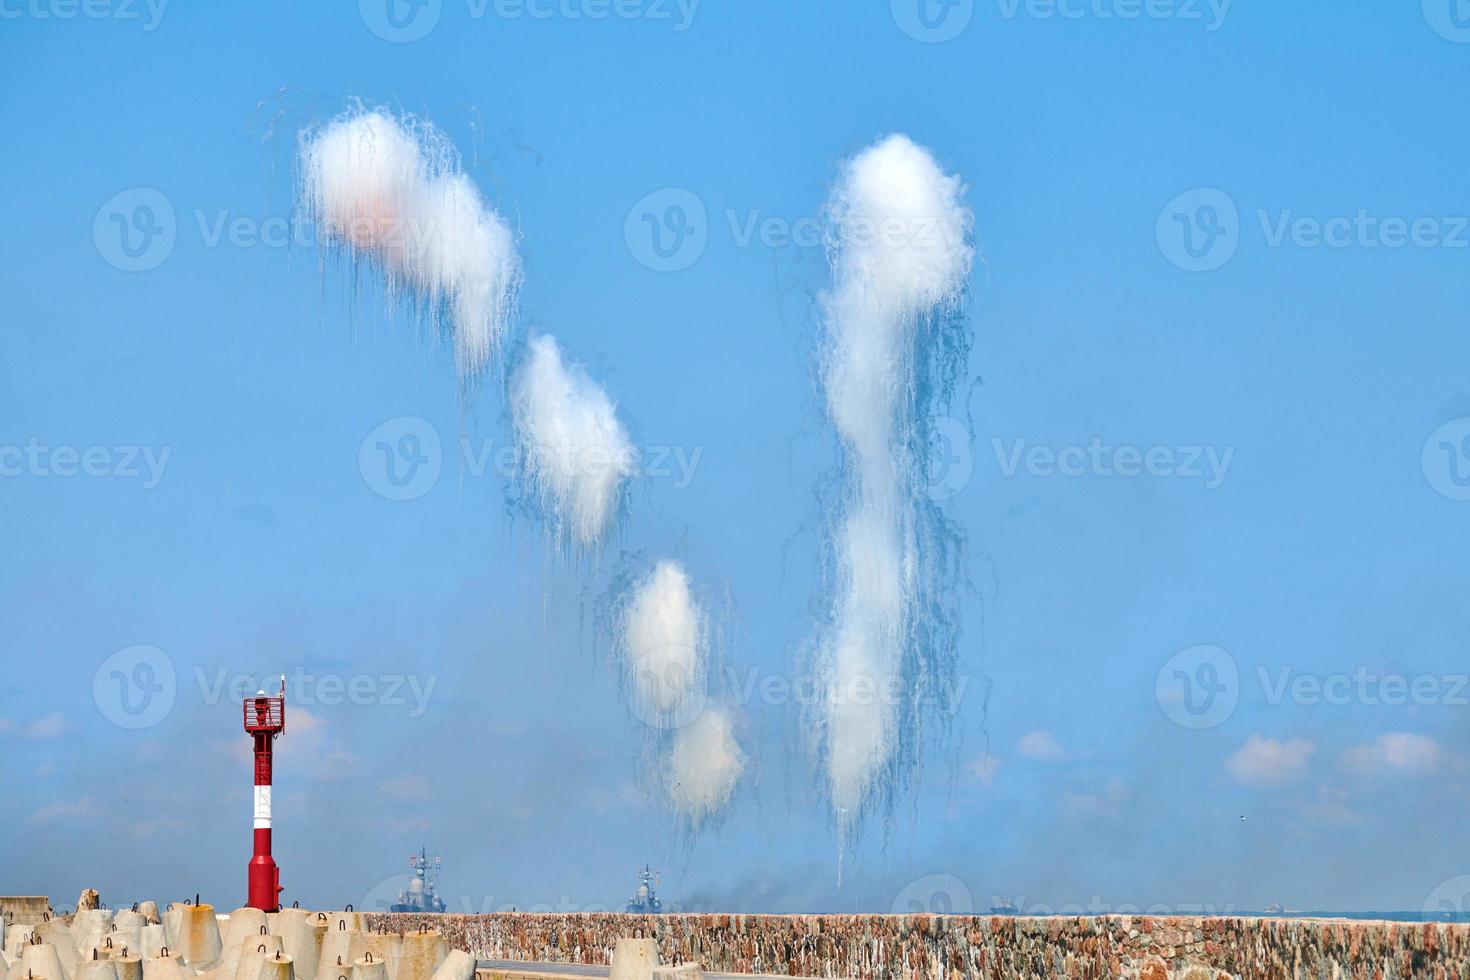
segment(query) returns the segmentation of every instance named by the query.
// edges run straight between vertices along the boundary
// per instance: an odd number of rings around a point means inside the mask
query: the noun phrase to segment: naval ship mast
[[[431,863],[424,848],[421,853],[410,857],[410,866],[414,872],[407,891],[399,894],[397,903],[393,904],[390,909],[393,913],[445,913],[447,906],[437,892],[437,877],[442,868],[441,858],[436,855]]]
[[[626,907],[626,912],[633,914],[659,914],[662,910],[662,903],[658,898],[654,889],[656,885],[661,884],[658,874],[651,871],[650,866],[646,865],[644,869],[638,875],[640,883],[636,895],[630,899]]]

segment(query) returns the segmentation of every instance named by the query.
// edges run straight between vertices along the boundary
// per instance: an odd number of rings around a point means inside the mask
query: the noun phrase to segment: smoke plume
[[[597,549],[614,523],[628,482],[635,469],[635,450],[608,394],[591,379],[580,365],[567,362],[553,336],[542,336],[530,340],[527,355],[512,376],[509,392],[521,477],[540,515],[546,520],[554,538],[571,543],[586,552]]]
[[[940,678],[953,671],[958,625],[941,610],[958,537],[928,498],[927,475],[933,444],[932,410],[949,396],[968,354],[968,334],[957,316],[973,263],[972,220],[960,178],[945,174],[928,151],[901,135],[891,135],[844,163],[825,212],[833,285],[821,298],[822,337],[818,372],[829,416],[841,443],[841,470],[832,522],[826,532],[831,591],[815,654],[822,692],[812,725],[841,839],[845,840],[864,812],[914,771],[926,706]]]
[[[506,222],[484,202],[475,184],[462,172],[459,157],[449,140],[426,121],[395,117],[382,110],[354,107],[323,127],[302,132],[299,141],[300,194],[307,212],[316,223],[324,242],[381,271],[390,298],[403,295],[452,342],[461,379],[468,382],[482,373],[502,344],[516,307],[523,272],[514,236]]]
[[[665,775],[670,800],[679,816],[695,833],[707,820],[721,815],[729,804],[745,767],[745,757],[735,737],[733,716],[724,707],[712,706],[703,711],[696,720],[676,731]]]
[[[727,811],[747,763],[736,734],[737,716],[733,709],[711,703],[707,688],[712,675],[710,615],[693,590],[688,573],[678,561],[666,560],[658,562],[648,574],[633,582],[621,604],[616,627],[624,685],[631,712],[650,729],[649,749],[658,752],[658,777],[681,826],[692,834]]]
[[[704,610],[692,592],[687,572],[677,561],[662,560],[636,587],[623,615],[621,636],[624,677],[633,709],[644,722],[656,728],[671,728],[682,724],[704,707],[704,689],[708,668],[708,621]]]

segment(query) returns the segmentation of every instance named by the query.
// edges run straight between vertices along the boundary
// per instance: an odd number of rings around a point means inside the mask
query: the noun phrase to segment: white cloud
[[[1062,758],[1065,754],[1064,750],[1049,731],[1037,730],[1029,733],[1021,738],[1017,745],[1017,749],[1022,755],[1032,759],[1043,761],[1052,761]]]
[[[492,719],[487,722],[484,729],[485,733],[492,737],[502,739],[515,739],[522,738],[529,734],[529,729],[525,724],[514,720],[498,719]]]
[[[33,812],[26,821],[31,824],[45,825],[73,819],[89,819],[100,815],[93,798],[87,797],[69,801],[60,801],[40,808]]]
[[[988,789],[992,788],[997,777],[1001,766],[1001,760],[993,755],[985,754],[968,763],[966,768],[976,777],[984,788]]]
[[[1067,814],[1073,818],[1084,817],[1114,817],[1118,815],[1122,805],[1131,795],[1131,791],[1121,779],[1113,778],[1100,791],[1093,793],[1069,793],[1063,798]]]
[[[333,782],[347,778],[362,760],[350,750],[345,739],[330,733],[326,719],[299,706],[287,706],[287,729],[276,745],[275,769],[278,776],[285,773],[288,782],[290,776],[300,773],[317,782]],[[216,750],[226,754],[235,766],[249,767],[253,763],[253,744],[248,738],[215,739]]]
[[[51,739],[59,737],[69,731],[71,726],[67,719],[59,713],[52,713],[37,719],[27,724],[24,728],[24,734],[29,738],[39,740]]]
[[[417,800],[422,801],[427,800],[431,789],[426,779],[414,773],[408,773],[385,781],[380,785],[385,794],[392,798],[407,801]]]
[[[404,834],[425,832],[433,829],[432,821],[425,817],[419,816],[390,816],[384,822],[390,831],[400,835]]]
[[[345,779],[361,760],[350,751],[345,740],[329,732],[327,720],[296,706],[288,715],[288,727],[283,739],[293,740],[289,752],[278,761],[278,768],[284,769],[296,765],[298,760],[310,760],[310,775],[319,781],[327,782]]]
[[[1305,804],[1305,811],[1312,819],[1326,823],[1347,824],[1358,822],[1362,817],[1350,806],[1351,797],[1348,792],[1338,787],[1322,785],[1317,788],[1316,800]]]
[[[1252,734],[1241,749],[1225,761],[1226,770],[1241,784],[1261,786],[1285,783],[1297,778],[1305,773],[1309,760],[1316,750],[1315,744],[1303,738],[1294,738],[1282,741]]]
[[[188,826],[187,822],[176,817],[165,816],[140,821],[133,823],[130,828],[135,838],[148,838],[162,833],[177,832],[186,830]]]
[[[1433,738],[1409,733],[1398,732],[1384,734],[1372,742],[1353,746],[1344,753],[1341,762],[1343,768],[1360,775],[1372,776],[1389,775],[1419,776],[1427,774],[1437,769],[1442,757],[1441,747]]]

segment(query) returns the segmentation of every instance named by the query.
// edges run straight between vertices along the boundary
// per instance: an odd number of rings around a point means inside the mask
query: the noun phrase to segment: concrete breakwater
[[[453,950],[444,936],[431,929],[389,934],[367,930],[362,916],[352,912],[310,912],[296,908],[269,914],[245,907],[221,916],[208,904],[176,903],[161,911],[150,901],[117,912],[98,905],[95,892],[87,891],[74,914],[39,913],[40,920],[29,922],[44,898],[0,898],[0,976],[7,980],[474,980],[475,961],[463,951]]]
[[[810,916],[687,914],[660,915],[502,913],[460,916],[368,915],[369,928],[412,929],[427,925],[440,929],[452,945],[478,958],[607,964],[617,939],[640,931],[658,941],[664,962],[697,961],[710,971],[879,980],[1133,980],[1470,980],[1470,924],[1374,922],[1338,920],[1121,916],[1064,918],[953,916]]]

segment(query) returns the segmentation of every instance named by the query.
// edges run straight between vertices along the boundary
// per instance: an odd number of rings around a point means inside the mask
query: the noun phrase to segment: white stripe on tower
[[[254,829],[272,829],[272,787],[256,785],[255,789],[254,802]]]

